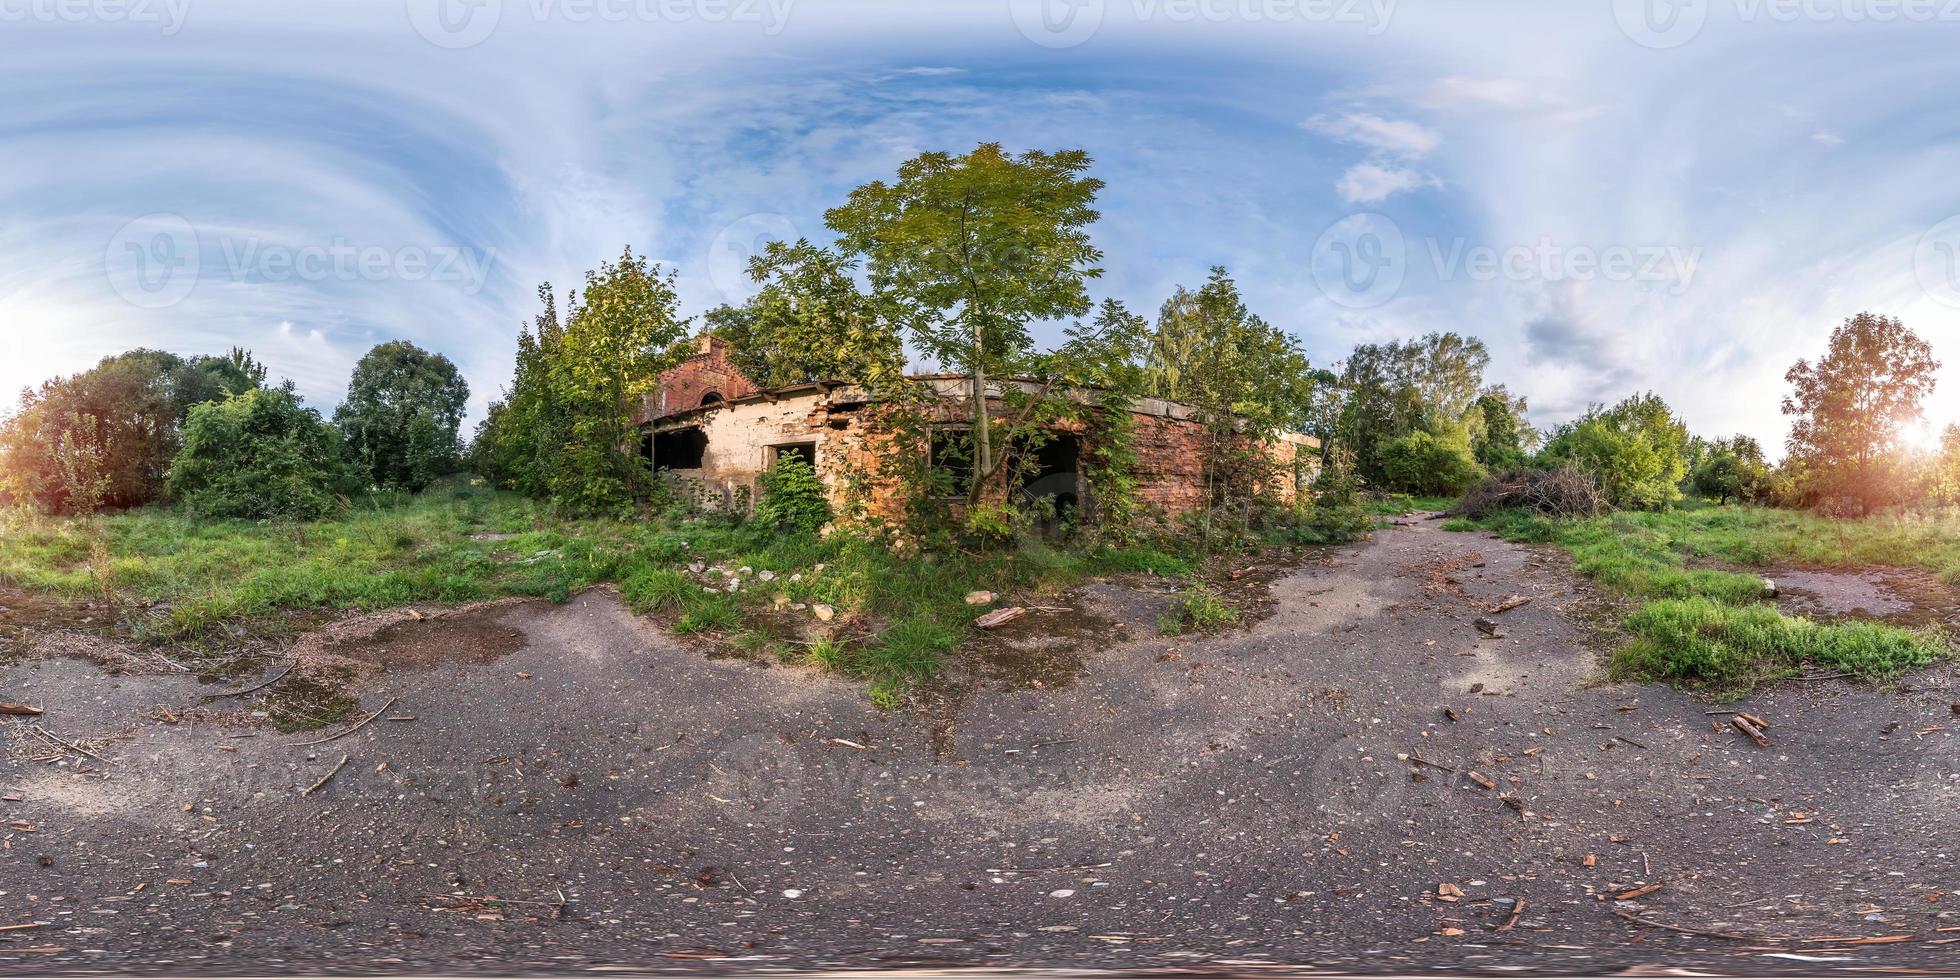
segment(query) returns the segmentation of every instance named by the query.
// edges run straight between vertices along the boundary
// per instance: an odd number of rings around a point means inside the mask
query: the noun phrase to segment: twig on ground
[[[103,757],[57,737],[47,731],[39,725],[33,725],[33,730],[43,738],[59,746],[105,763],[109,761]]]
[[[300,795],[304,797],[323,786],[337,774],[349,761],[348,754],[343,754],[342,759],[327,773],[314,783],[301,791]]]
[[[239,696],[255,692],[270,686],[282,679],[291,672],[297,661],[292,661],[287,664],[285,669],[273,677],[258,684],[240,690],[202,696],[199,701],[206,702]]]
[[[381,708],[370,714],[351,727],[331,736],[307,742],[297,743],[298,746],[309,746],[323,744],[340,739],[361,729],[384,712],[400,699],[396,696],[389,699]]]

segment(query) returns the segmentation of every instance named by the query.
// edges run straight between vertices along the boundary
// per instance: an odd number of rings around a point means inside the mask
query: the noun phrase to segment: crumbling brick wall
[[[725,342],[711,336],[703,336],[696,339],[697,352],[681,364],[661,375],[659,389],[644,400],[637,421],[644,422],[677,412],[698,408],[710,393],[725,401],[755,394],[759,389],[727,359]]]

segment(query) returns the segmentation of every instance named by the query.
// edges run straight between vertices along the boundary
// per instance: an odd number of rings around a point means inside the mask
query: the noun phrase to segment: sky
[[[563,292],[628,245],[675,271],[686,315],[746,298],[745,256],[770,238],[828,240],[822,212],[917,153],[999,141],[1010,149],[1086,149],[1105,184],[1093,236],[1106,255],[1091,292],[1151,313],[1178,284],[1197,286],[1214,264],[1229,268],[1253,311],[1296,335],[1317,364],[1333,366],[1355,345],[1450,330],[1482,337],[1493,355],[1488,378],[1526,396],[1541,428],[1642,390],[1660,393],[1699,434],[1745,433],[1780,447],[1785,370],[1822,351],[1832,327],[1864,309],[1901,317],[1952,364],[1927,409],[1932,423],[1960,420],[1960,48],[1960,0],[1586,0],[1579,2],[1368,0],[281,0],[0,0],[0,391],[11,392],[139,345],[189,354],[246,346],[324,411],[340,401],[353,363],[373,344],[404,338],[456,360],[472,386],[474,416],[509,382],[516,332],[536,313],[541,282]]]

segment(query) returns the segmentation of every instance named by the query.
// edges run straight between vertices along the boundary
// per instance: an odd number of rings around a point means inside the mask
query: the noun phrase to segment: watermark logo
[[[535,23],[558,22],[577,24],[676,23],[697,22],[759,25],[764,35],[773,36],[784,30],[795,0],[406,0],[409,21],[417,33],[432,44],[449,49],[466,49],[485,42],[508,16],[523,18]]]
[[[1705,24],[1711,0],[1613,0],[1612,6],[1615,19],[1623,34],[1640,45],[1655,49],[1668,49],[1687,43],[1699,34]]]
[[[407,0],[407,14],[413,28],[422,38],[439,47],[450,49],[462,49],[476,46],[489,38],[496,29],[502,15],[502,0]]]
[[[1960,214],[1948,218],[1928,229],[1916,243],[1912,260],[1913,272],[1921,288],[1934,300],[1946,306],[1960,308]]]
[[[295,246],[234,235],[202,236],[188,220],[177,214],[159,213],[138,217],[119,228],[104,250],[104,271],[113,290],[130,304],[147,309],[169,308],[189,296],[199,281],[209,279],[255,283],[382,282],[387,281],[453,284],[465,296],[474,296],[486,285],[497,250],[450,245],[417,245],[394,247],[361,244],[337,237],[322,243]]]
[[[1425,263],[1436,282],[1618,282],[1647,284],[1677,297],[1688,290],[1701,265],[1702,248],[1668,244],[1619,244],[1604,246],[1560,243],[1546,236],[1532,244],[1500,245],[1473,243],[1464,238],[1422,238],[1413,246],[1390,217],[1376,212],[1358,212],[1335,221],[1317,239],[1311,257],[1312,276],[1326,298],[1351,310],[1378,307],[1396,297],[1412,267]]]
[[[196,229],[182,216],[170,213],[154,213],[136,218],[125,224],[111,237],[105,249],[104,266],[110,284],[116,293],[132,305],[147,309],[162,309],[182,301],[194,289],[201,270],[201,249]]]
[[[770,212],[759,212],[743,216],[722,228],[710,243],[707,263],[710,279],[724,300],[730,303],[741,303],[756,292],[757,287],[749,273],[749,262],[774,240],[792,244],[800,238],[796,225],[786,215]]]
[[[1337,304],[1352,309],[1364,309],[1380,306],[1394,297],[1399,290],[1407,271],[1408,258],[1405,240],[1397,223],[1386,215],[1375,212],[1361,212],[1347,216],[1330,225],[1318,238],[1311,254],[1311,266],[1314,279],[1324,295]]]
[[[191,0],[0,0],[0,24],[35,22],[40,23],[112,23],[157,25],[164,37],[174,36],[182,29],[187,19]]]
[[[1074,47],[1087,41],[1100,29],[1105,13],[1105,0],[1008,0],[1011,18],[1022,35],[1040,46],[1057,49]]]

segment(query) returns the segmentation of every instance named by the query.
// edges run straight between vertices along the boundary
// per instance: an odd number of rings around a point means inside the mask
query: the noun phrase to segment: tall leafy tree
[[[1099,215],[1092,206],[1103,182],[1085,175],[1092,160],[1081,150],[1008,154],[991,142],[963,155],[927,152],[902,164],[893,182],[876,181],[854,190],[845,204],[826,212],[826,221],[846,249],[865,258],[872,289],[923,352],[968,377],[971,390],[975,470],[984,475],[1000,469],[986,399],[988,377],[1025,371],[1034,352],[1028,326],[1034,321],[1084,315],[1091,307],[1086,282],[1100,275],[1100,254],[1086,231]],[[977,502],[988,481],[974,479],[968,497]]]
[[[165,475],[180,446],[180,429],[193,406],[258,389],[264,382],[264,369],[242,348],[225,357],[195,356],[187,359],[165,351],[139,349],[105,358],[88,371],[48,380],[37,389],[22,391],[16,410],[0,423],[0,487],[13,499],[52,511],[81,512],[93,506],[120,508],[149,504],[165,495]],[[88,494],[71,493],[63,475],[62,447],[89,447],[102,458]]]
[[[1541,437],[1527,422],[1528,405],[1524,396],[1514,396],[1501,384],[1483,390],[1470,410],[1475,423],[1471,426],[1473,451],[1478,462],[1494,471],[1523,466]]]
[[[905,360],[901,336],[854,280],[855,260],[802,239],[793,244],[771,242],[750,261],[749,274],[762,288],[742,306],[723,305],[706,315],[711,330],[729,344],[728,359],[752,381],[765,388],[815,380],[844,380],[881,386],[901,376]]]
[[[517,369],[510,390],[480,429],[475,454],[497,480],[573,512],[598,513],[623,511],[647,488],[650,476],[637,459],[633,409],[642,397],[656,388],[659,374],[684,359],[690,320],[679,316],[673,275],[627,248],[617,262],[609,262],[588,273],[583,289],[570,294],[562,318],[548,283],[538,290],[544,310],[518,339]]]
[[[1484,389],[1483,378],[1490,356],[1481,340],[1452,333],[1433,333],[1413,340],[1357,346],[1342,369],[1341,384],[1347,396],[1337,426],[1338,438],[1355,452],[1357,472],[1372,483],[1386,480],[1382,450],[1390,443],[1420,430],[1469,451],[1473,435],[1467,419]]]
[[[346,438],[351,457],[362,476],[374,486],[418,492],[435,479],[454,471],[461,448],[458,432],[469,395],[469,388],[456,366],[444,355],[430,353],[407,341],[393,341],[374,346],[355,366],[344,402],[337,408],[334,421]]]
[[[1923,399],[1933,391],[1939,365],[1927,344],[1897,318],[1863,312],[1847,320],[1832,332],[1826,354],[1815,363],[1801,358],[1784,376],[1794,389],[1782,402],[1783,413],[1795,417],[1787,444],[1790,458],[1800,461],[1823,484],[1815,490],[1856,500],[1867,509],[1896,497],[1895,459],[1905,427],[1920,418]]]

